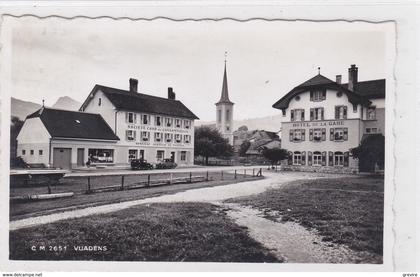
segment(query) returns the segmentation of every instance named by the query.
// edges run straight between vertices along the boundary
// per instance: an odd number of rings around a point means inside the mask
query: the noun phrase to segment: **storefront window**
[[[186,161],[186,151],[181,151],[180,161],[181,160],[182,161]]]
[[[128,158],[129,162],[134,159],[137,159],[138,155],[138,150],[134,149],[129,149],[128,156]]]
[[[111,163],[113,162],[114,150],[112,149],[88,149],[88,153],[89,159],[92,163]]]
[[[164,150],[157,150],[157,155],[156,157],[158,161],[160,161],[164,159]]]

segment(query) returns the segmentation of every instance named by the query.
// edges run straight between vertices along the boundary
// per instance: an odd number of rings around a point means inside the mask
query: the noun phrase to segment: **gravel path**
[[[350,249],[345,245],[323,242],[321,237],[314,231],[309,231],[298,223],[290,222],[277,222],[264,218],[261,211],[248,207],[241,206],[237,204],[229,203],[213,203],[228,208],[227,215],[234,219],[237,224],[248,228],[251,237],[262,244],[267,248],[271,250],[274,255],[285,262],[292,263],[359,263],[363,261],[365,263],[371,263],[377,260],[374,254],[363,252],[357,252]]]

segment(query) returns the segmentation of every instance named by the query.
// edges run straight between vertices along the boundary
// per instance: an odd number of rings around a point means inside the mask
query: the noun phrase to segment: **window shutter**
[[[313,139],[313,129],[309,129],[309,141],[312,141]]]
[[[291,110],[291,121],[294,121],[294,110]]]
[[[313,121],[314,119],[314,110],[312,107],[310,110],[310,120]]]
[[[312,152],[310,151],[308,151],[308,166],[311,166],[312,164]]]
[[[347,119],[347,106],[344,106],[343,109],[343,119]]]
[[[302,139],[302,141],[305,141],[305,129],[301,129]]]
[[[292,165],[293,161],[292,158],[293,160],[293,153],[289,151],[288,154],[288,165]]]
[[[310,101],[313,101],[313,91],[310,91]]]
[[[303,108],[301,111],[301,121],[304,121],[305,119],[305,111]]]
[[[349,152],[345,152],[344,155],[344,166],[347,167],[349,166]]]
[[[330,128],[330,141],[334,141],[334,128]]]
[[[127,123],[128,121],[128,112],[125,113],[125,119]]]
[[[322,166],[325,166],[326,164],[326,151],[323,151],[322,154]]]
[[[339,113],[340,107],[339,106],[335,106],[335,119],[339,119]]]
[[[128,140],[129,134],[129,130],[126,130],[126,140]]]
[[[321,120],[324,120],[324,108],[321,108]]]
[[[328,162],[329,166],[333,166],[333,152],[331,151],[329,151],[329,155]]]
[[[322,92],[322,100],[325,100],[326,98],[326,92],[325,88]]]
[[[292,141],[293,141],[293,132],[295,131],[291,130],[290,129],[289,136],[289,140]]]
[[[325,141],[326,139],[326,128],[322,128],[322,141]]]
[[[301,156],[301,165],[306,165],[306,152],[304,151],[302,151]]]
[[[133,131],[133,135],[135,141],[136,139],[136,131]]]
[[[348,139],[348,128],[343,128],[343,140],[347,141]]]

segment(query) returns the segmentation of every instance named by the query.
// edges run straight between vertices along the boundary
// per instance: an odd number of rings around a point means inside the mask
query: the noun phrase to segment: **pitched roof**
[[[369,99],[365,95],[361,94],[356,91],[349,90],[346,86],[341,85],[325,77],[319,74],[297,86],[290,91],[278,101],[272,105],[273,108],[282,109],[287,109],[291,100],[297,95],[303,92],[307,91],[311,89],[320,89],[318,88],[327,89],[331,89],[339,91],[345,93],[351,103],[356,104],[360,103],[364,105],[369,105],[370,103]]]
[[[385,79],[377,79],[379,80],[374,80],[358,82],[355,89],[357,93],[364,96],[369,99],[372,99],[385,98]],[[346,83],[341,85],[347,88],[348,88],[348,84]]]
[[[194,119],[198,119],[198,117],[186,107],[183,103],[179,101],[145,94],[128,91],[100,85],[95,85],[90,95],[91,95],[97,91],[102,91],[117,109],[140,112],[161,114],[171,116]],[[88,104],[91,98],[89,96],[80,109],[81,110]]]
[[[102,117],[101,115],[88,113],[63,110],[48,108],[43,107],[37,111],[27,116],[27,119],[39,117],[42,122],[52,137],[73,138],[107,140],[120,140]]]
[[[222,87],[222,91],[220,100],[216,103],[216,105],[219,104],[234,104],[234,103],[230,101],[228,93],[227,75],[226,70],[226,62],[225,60],[224,74]]]

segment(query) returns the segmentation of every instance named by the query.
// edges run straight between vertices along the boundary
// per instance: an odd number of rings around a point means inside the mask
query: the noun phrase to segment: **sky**
[[[138,21],[103,19],[97,20],[82,19],[66,20],[55,18],[41,20],[34,18],[22,18],[14,24],[12,46],[12,80],[11,95],[18,99],[40,103],[45,99],[45,105],[53,105],[60,96],[68,96],[82,103],[96,83],[122,89],[128,89],[130,77],[139,79],[139,92],[163,97],[167,97],[167,87],[173,87],[177,97],[203,121],[215,120],[215,104],[219,99],[221,93],[225,52],[227,52],[227,71],[230,100],[235,103],[233,119],[243,119],[276,115],[282,112],[271,107],[275,102],[296,86],[317,74],[321,66],[321,74],[333,80],[337,74],[341,74],[344,82],[348,80],[348,67],[353,63],[359,67],[359,81],[386,78],[385,35],[376,24],[337,22],[290,22],[278,21],[270,22],[257,20],[244,23],[230,20],[218,21],[194,21],[175,22],[164,19],[149,21]]]

